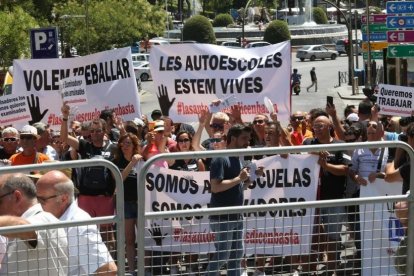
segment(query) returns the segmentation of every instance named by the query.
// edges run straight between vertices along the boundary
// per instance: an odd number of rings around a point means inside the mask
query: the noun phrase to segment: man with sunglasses
[[[19,142],[19,134],[17,130],[15,128],[11,127],[6,127],[2,132],[1,139],[0,156],[0,160],[3,160],[7,162],[2,162],[8,164],[8,160],[13,154],[17,153],[18,146]]]
[[[41,230],[28,230],[27,232],[3,234],[8,238],[6,255],[4,257],[1,264],[0,275],[49,275],[66,276],[68,271],[68,245],[66,233],[62,228],[49,228]],[[43,210],[36,197],[36,189],[35,185],[31,179],[25,175],[21,174],[9,174],[0,176],[0,227],[26,225],[32,225],[46,223],[55,223],[60,222],[53,215]]]
[[[291,115],[290,120],[290,126],[291,124],[293,130],[291,133],[291,141],[293,145],[302,145],[302,144],[305,139],[305,138],[312,137],[312,132],[307,129],[306,125],[305,114],[304,114],[300,111],[296,111],[295,113]]]
[[[12,166],[16,165],[20,165],[39,164],[44,162],[50,160],[48,156],[44,154],[37,151],[36,146],[36,142],[39,137],[37,131],[35,127],[28,125],[24,125],[20,132],[20,140],[19,140],[22,151],[11,156],[9,160],[10,160]]]

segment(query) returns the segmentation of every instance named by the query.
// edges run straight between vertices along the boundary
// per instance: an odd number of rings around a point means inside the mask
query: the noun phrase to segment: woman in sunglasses
[[[193,171],[204,171],[205,167],[201,159],[178,159],[168,168],[176,170]],[[176,139],[177,145],[176,144],[177,151],[182,152],[194,151],[194,149],[192,145],[192,135],[187,131],[181,131],[176,135]]]

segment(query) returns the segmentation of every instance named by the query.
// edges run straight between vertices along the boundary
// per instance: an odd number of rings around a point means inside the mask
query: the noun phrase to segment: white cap
[[[155,120],[154,131],[164,131],[164,121],[162,120],[157,120],[156,122]]]
[[[31,135],[37,138],[38,138],[38,133],[36,128],[30,125],[25,125],[20,131],[20,135]]]
[[[138,118],[134,118],[132,121],[138,126],[144,127],[145,125],[144,121]]]
[[[351,115],[350,113],[346,119],[347,121],[352,122],[358,122],[359,120],[359,118],[357,114],[355,113],[351,113]]]

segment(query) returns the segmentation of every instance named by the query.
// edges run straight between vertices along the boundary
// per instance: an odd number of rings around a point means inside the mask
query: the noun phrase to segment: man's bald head
[[[51,170],[53,171],[50,171],[41,176],[37,182],[37,186],[42,185],[49,186],[49,188],[51,188],[55,186],[56,184],[66,182],[71,181],[65,174],[60,171],[56,170]]]

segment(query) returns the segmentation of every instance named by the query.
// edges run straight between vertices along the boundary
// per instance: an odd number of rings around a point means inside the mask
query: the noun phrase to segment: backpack
[[[106,168],[102,166],[94,166],[92,167],[84,167],[80,169],[80,174],[78,178],[79,179],[78,183],[80,194],[87,195],[106,195],[108,196],[113,194],[115,185],[113,178],[110,171]],[[102,151],[102,155],[94,155],[91,151],[89,159],[105,159],[104,154],[108,149],[110,145],[108,144],[106,148]]]

